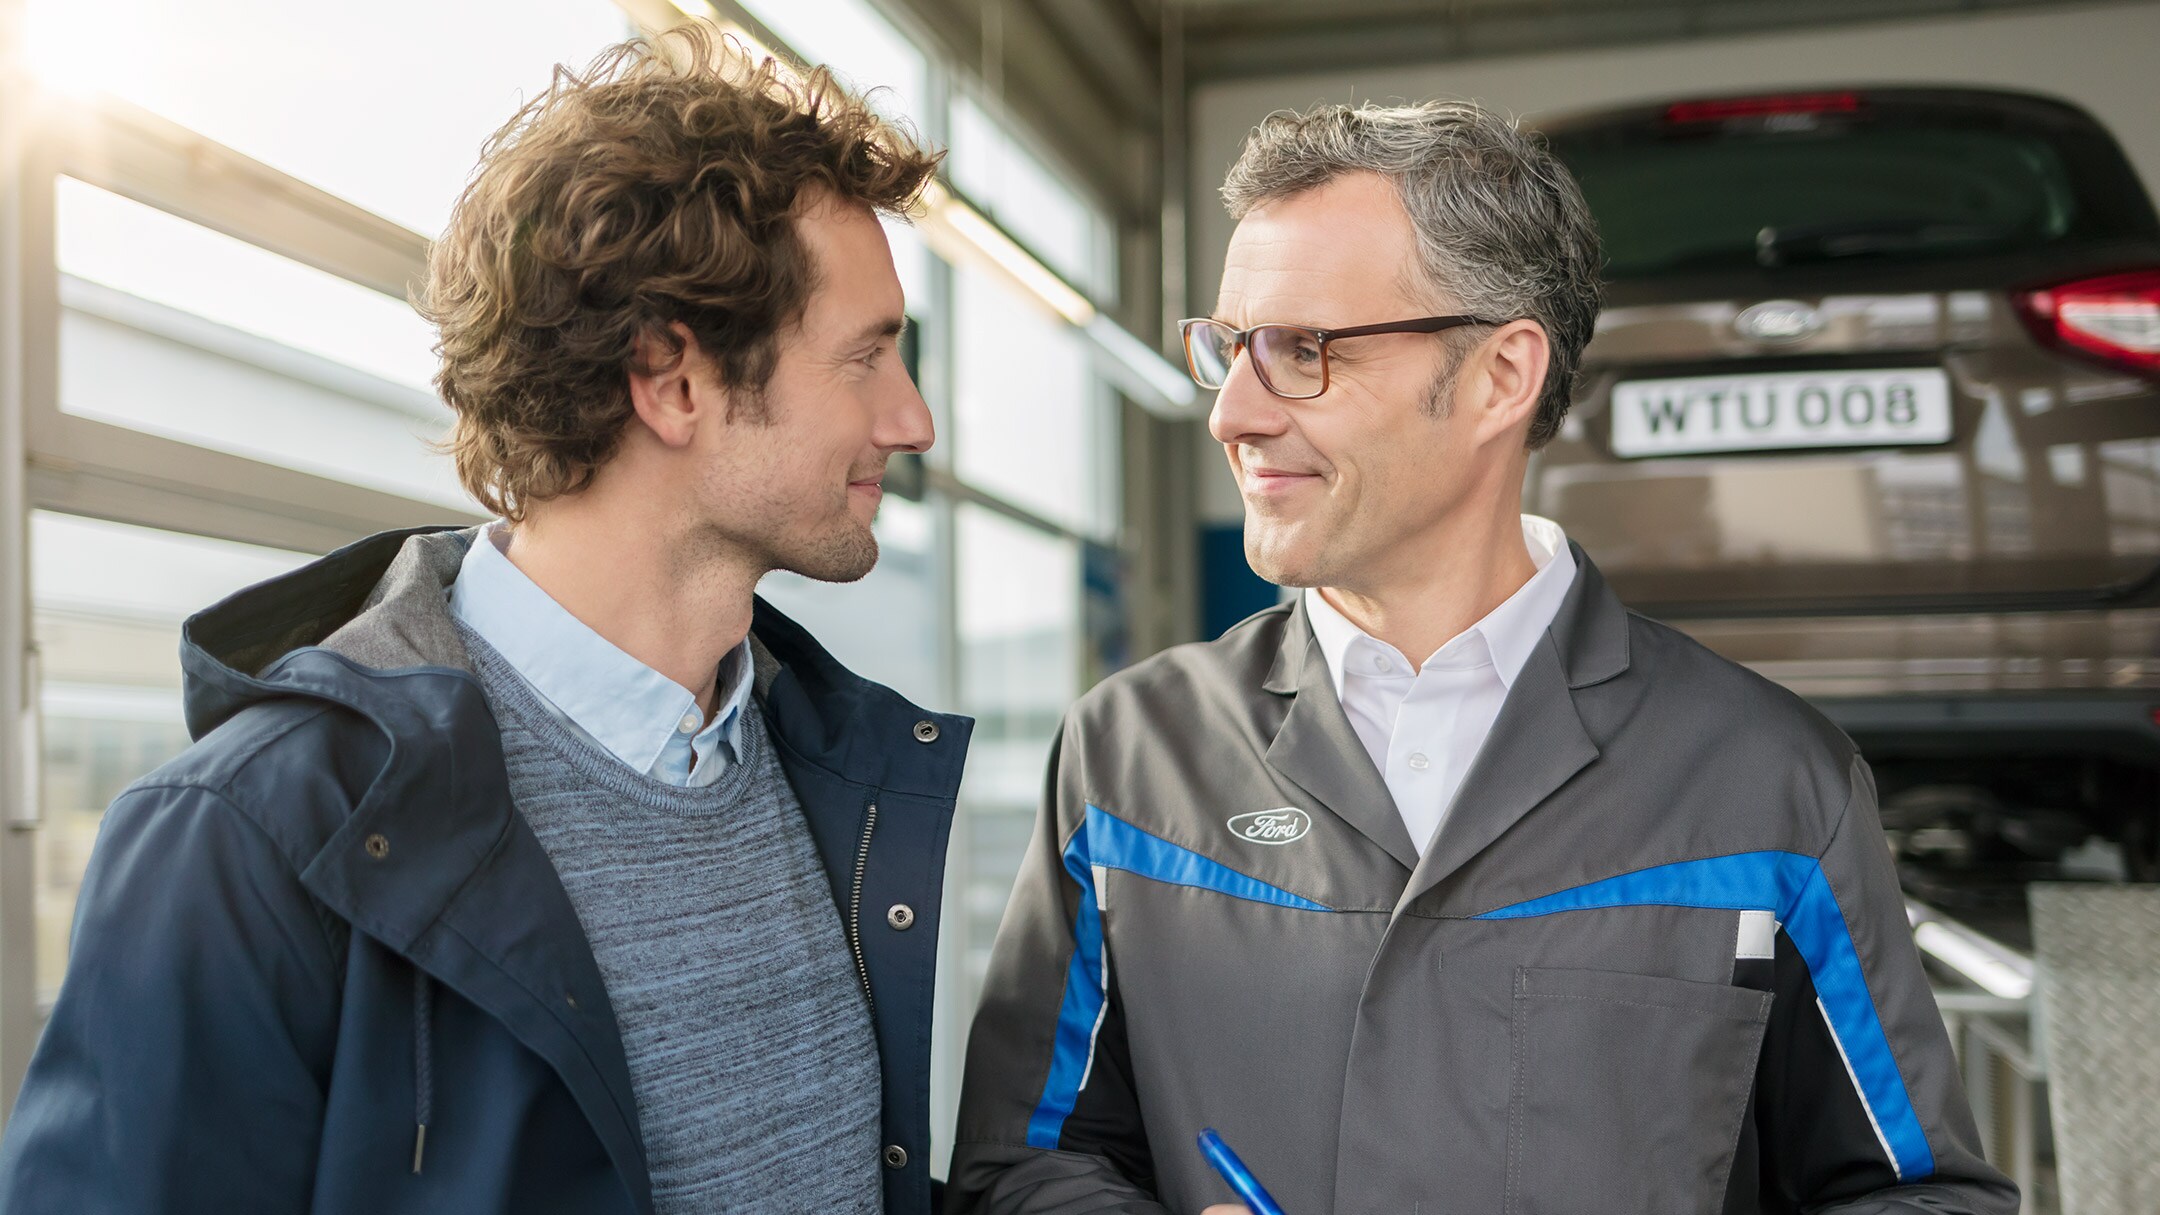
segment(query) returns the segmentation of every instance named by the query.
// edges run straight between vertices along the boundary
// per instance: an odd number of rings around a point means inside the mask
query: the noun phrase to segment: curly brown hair
[[[731,391],[730,409],[766,416],[762,392],[776,365],[780,334],[800,318],[815,284],[815,266],[793,223],[805,205],[827,199],[904,217],[941,159],[816,68],[800,75],[766,57],[754,63],[736,46],[692,25],[610,48],[580,74],[558,65],[550,85],[491,137],[430,258],[427,285],[416,305],[439,331],[437,388],[457,418],[446,443],[465,488],[493,512],[518,521],[529,505],[582,489],[614,451],[632,412],[628,375],[665,373],[679,362],[686,346],[670,325],[684,325]],[[641,339],[657,365],[639,361]]]

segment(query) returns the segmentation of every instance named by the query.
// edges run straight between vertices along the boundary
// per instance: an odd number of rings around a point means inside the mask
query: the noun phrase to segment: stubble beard
[[[874,535],[868,528],[856,527],[847,534],[826,537],[811,550],[799,555],[797,559],[779,567],[816,581],[831,583],[851,583],[861,580],[873,570],[879,558],[879,547]]]
[[[831,583],[851,583],[861,580],[873,570],[880,556],[879,546],[872,526],[856,519],[847,498],[848,490],[843,489],[835,522],[787,553],[776,555],[775,567],[817,581]]]
[[[783,571],[826,583],[858,582],[876,566],[880,550],[872,527],[855,517],[845,488],[831,505],[824,521],[813,528],[781,529],[770,521],[790,514],[783,500],[769,499],[754,503],[737,501],[691,530],[689,542],[679,551],[681,559],[694,566],[710,558],[752,563],[761,573]],[[764,527],[724,521],[724,517],[764,523]]]

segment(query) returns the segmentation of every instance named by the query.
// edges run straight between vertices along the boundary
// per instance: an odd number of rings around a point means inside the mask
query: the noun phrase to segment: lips
[[[1287,492],[1303,486],[1320,482],[1320,474],[1263,467],[1245,469],[1242,480],[1246,492],[1266,494]]]

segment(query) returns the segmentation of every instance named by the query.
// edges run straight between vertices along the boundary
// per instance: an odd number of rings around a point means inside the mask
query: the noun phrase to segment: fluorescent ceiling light
[[[1076,327],[1086,327],[1098,314],[1090,301],[1011,239],[992,222],[933,180],[922,193],[927,212],[923,231],[934,249],[949,260],[966,260],[992,267],[1005,275]]]
[[[1082,328],[1103,358],[1097,364],[1125,393],[1150,411],[1173,419],[1188,417],[1198,398],[1197,387],[1185,370],[1170,363],[1144,342],[1100,314]]]
[[[922,193],[925,213],[919,226],[932,250],[949,262],[970,264],[1001,275],[1081,331],[1088,340],[1097,365],[1125,394],[1153,413],[1172,418],[1187,418],[1197,398],[1196,388],[1184,371],[1096,309],[1090,300],[1019,245],[982,214],[933,179]]]

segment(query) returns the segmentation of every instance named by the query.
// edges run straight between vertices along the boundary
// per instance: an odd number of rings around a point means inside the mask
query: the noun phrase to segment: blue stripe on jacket
[[[1809,968],[1824,1015],[1852,1073],[1861,1098],[1882,1137],[1900,1182],[1916,1181],[1934,1173],[1934,1158],[1866,984],[1864,971],[1837,900],[1817,860],[1806,855],[1765,850],[1670,864],[1623,874],[1484,913],[1476,918],[1493,920],[1523,918],[1576,910],[1653,905],[1768,911],[1775,915]]]
[[[1052,1059],[1042,1096],[1028,1123],[1027,1143],[1034,1148],[1058,1150],[1064,1123],[1073,1110],[1092,1065],[1095,1038],[1107,1007],[1108,970],[1095,870],[1118,869],[1158,881],[1212,891],[1244,900],[1324,913],[1332,909],[1236,871],[1188,849],[1163,840],[1091,804],[1063,853],[1064,868],[1080,888],[1080,899],[1074,923],[1074,950],[1068,965],[1063,1000],[1055,1030]]]

